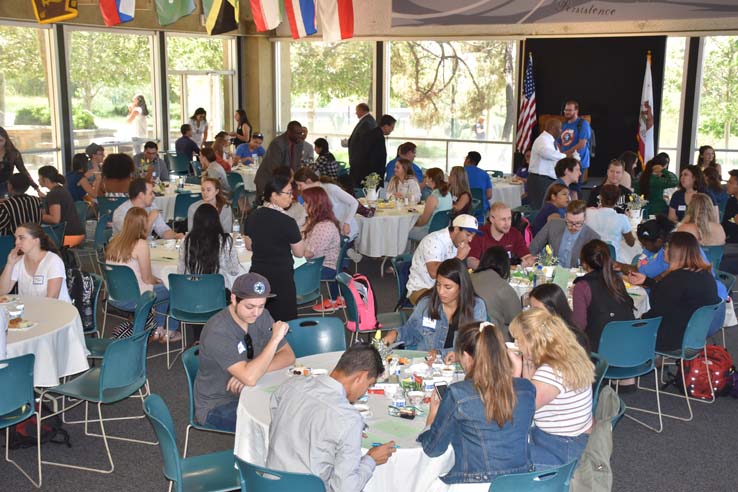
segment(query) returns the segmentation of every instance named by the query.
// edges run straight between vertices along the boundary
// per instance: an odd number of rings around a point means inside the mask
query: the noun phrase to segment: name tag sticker
[[[241,354],[245,352],[246,351],[246,347],[244,345],[243,341],[239,341],[237,348],[238,349],[238,353]]]
[[[43,275],[33,275],[33,285],[44,285],[44,280],[45,276]]]
[[[686,211],[687,206],[685,205],[679,205],[678,207],[678,211]]]
[[[436,328],[436,320],[426,316],[423,316],[422,326],[425,327],[435,330]]]

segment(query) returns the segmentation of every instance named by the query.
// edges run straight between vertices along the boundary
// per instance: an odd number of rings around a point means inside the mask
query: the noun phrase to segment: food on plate
[[[27,320],[24,320],[20,318],[14,318],[9,321],[8,325],[9,329],[20,329],[30,327],[33,323]]]
[[[409,365],[412,361],[408,358],[404,357],[397,357],[397,361],[399,365]],[[396,356],[392,355],[390,355],[386,358],[388,363],[394,360]]]
[[[4,295],[0,297],[0,304],[3,304],[15,301],[13,296]]]
[[[296,375],[309,376],[311,372],[309,368],[302,366],[294,366],[291,370],[292,375]]]

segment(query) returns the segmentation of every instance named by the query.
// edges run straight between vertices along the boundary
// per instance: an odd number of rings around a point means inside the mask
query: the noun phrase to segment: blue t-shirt
[[[71,172],[67,177],[67,187],[74,201],[82,201],[87,192],[83,188],[78,185],[79,181],[84,178],[84,174],[76,172]]]
[[[262,145],[258,147],[253,151],[249,149],[249,143],[243,143],[238,146],[235,151],[236,155],[240,158],[250,157],[254,154],[261,158],[265,155],[265,150]]]
[[[482,190],[482,200],[485,213],[489,210],[489,204],[487,198],[487,190],[492,189],[493,187],[491,179],[488,173],[474,165],[464,166],[468,179],[470,188],[477,188]]]
[[[396,161],[399,159],[396,157],[389,161],[386,167],[384,181],[388,183],[394,175]],[[411,164],[416,177],[421,187],[423,186],[423,173],[421,168],[413,162]]]
[[[681,190],[676,190],[673,194],[669,203],[669,207],[675,210],[678,221],[682,220],[685,214],[687,209],[687,205],[685,199],[685,192]],[[703,190],[699,193],[704,193],[710,197],[714,205],[718,205],[715,196],[711,190]]]
[[[591,135],[591,128],[588,121],[579,118],[572,123],[564,122],[562,125],[562,130],[559,138],[560,148],[561,152],[565,152],[578,143],[580,139],[585,139],[589,142]],[[590,167],[590,158],[589,143],[578,151],[582,171]],[[581,120],[581,129],[578,128]]]

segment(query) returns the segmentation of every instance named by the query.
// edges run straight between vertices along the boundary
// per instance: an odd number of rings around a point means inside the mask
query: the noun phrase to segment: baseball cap
[[[259,274],[251,272],[239,276],[234,282],[231,291],[237,297],[245,299],[248,298],[269,298],[277,296],[271,293],[269,281],[266,278]]]
[[[470,215],[466,214],[462,214],[455,217],[451,226],[460,228],[469,232],[473,232],[476,234],[481,235],[484,233],[478,229],[478,222],[476,218]]]

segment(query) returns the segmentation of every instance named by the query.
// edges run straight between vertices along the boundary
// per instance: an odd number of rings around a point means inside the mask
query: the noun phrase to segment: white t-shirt
[[[47,284],[49,279],[62,278],[62,284],[58,299],[72,303],[68,291],[66,281],[66,276],[64,264],[60,257],[51,252],[47,252],[39,265],[34,275],[30,275],[26,269],[23,259],[16,263],[13,268],[11,275],[11,280],[18,283],[18,293],[22,296],[47,297]]]
[[[588,208],[586,214],[586,225],[598,233],[602,241],[611,244],[615,248],[616,256],[619,255],[619,247],[624,234],[632,232],[632,228],[626,216],[618,213],[612,208]]]
[[[567,436],[578,436],[592,426],[592,391],[591,384],[580,390],[573,391],[565,387],[562,378],[551,366],[544,364],[536,370],[531,380],[551,385],[559,390],[559,394],[549,403],[536,410],[534,417],[534,423],[540,429],[552,435]]]
[[[147,132],[146,117],[142,113],[142,107],[137,107],[132,110],[137,114],[131,122],[132,126],[132,137],[143,138],[147,137]]]
[[[435,284],[435,280],[429,275],[426,263],[431,262],[442,262],[456,256],[458,250],[451,239],[448,227],[429,234],[423,238],[413,255],[407,286],[408,295],[420,290],[433,288]]]

